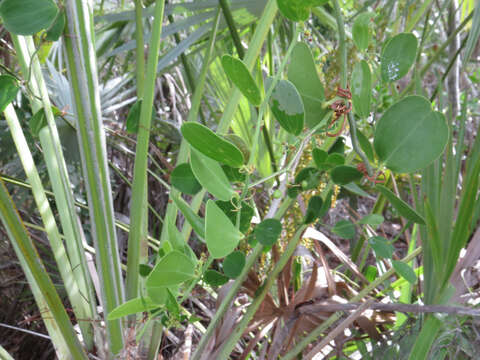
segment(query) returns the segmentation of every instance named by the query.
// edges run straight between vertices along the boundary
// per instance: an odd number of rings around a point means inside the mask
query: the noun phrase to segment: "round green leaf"
[[[376,189],[385,196],[392,205],[398,212],[401,215],[406,218],[406,219],[425,226],[425,219],[420,215],[412,208],[405,202],[384,186],[380,185],[376,185]]]
[[[66,23],[65,13],[63,9],[57,16],[54,22],[47,31],[45,38],[48,41],[57,41],[63,33]]]
[[[224,70],[228,77],[246,98],[249,102],[255,106],[259,106],[262,102],[260,91],[253,77],[248,69],[244,63],[240,60],[233,57],[229,55],[224,55],[221,59],[222,65]]]
[[[351,84],[352,88],[351,90],[353,107],[354,111],[359,117],[364,118],[368,117],[370,113],[370,108],[372,87],[371,80],[371,74],[369,66],[367,62],[362,60],[355,64],[352,74]]]
[[[353,181],[360,180],[364,175],[354,167],[346,165],[342,165],[334,168],[330,173],[331,178],[334,183],[340,185],[345,185]]]
[[[312,150],[312,156],[316,166],[318,167],[316,168],[321,168],[324,162],[325,163],[326,162],[328,155],[328,154],[326,151],[316,148]]]
[[[355,229],[355,225],[351,222],[347,220],[341,220],[335,224],[331,231],[335,234],[342,238],[346,239],[350,239],[354,238],[356,233]]]
[[[234,279],[238,277],[242,271],[245,265],[246,260],[245,259],[245,255],[239,251],[235,251],[226,257],[223,262],[223,270],[226,276],[232,279]]]
[[[0,5],[0,16],[2,17],[5,28],[11,33],[19,35],[32,35],[43,29],[47,29],[56,18],[58,12],[58,8],[53,0],[3,0]]]
[[[199,183],[209,191],[213,195],[219,199],[225,201],[230,200],[235,193],[221,167],[217,161],[213,160],[192,148],[190,152],[191,167],[193,172]]]
[[[208,200],[206,207],[206,226],[205,224],[206,241],[207,247],[210,254],[214,259],[223,258],[232,252],[237,246],[239,242],[243,237],[243,235],[232,223],[222,210],[212,200]]]
[[[312,53],[309,46],[305,43],[299,42],[295,46],[292,52],[288,69],[288,80],[292,82],[301,96],[305,112],[305,121],[308,128],[312,128],[318,125],[328,110],[322,106],[325,100],[324,88],[318,76]]]
[[[369,30],[369,26],[374,14],[367,12],[368,13],[363,13],[357,16],[354,22],[352,30],[352,34],[353,40],[357,48],[362,51],[368,48],[370,37]]]
[[[183,193],[190,195],[195,195],[202,187],[195,177],[191,168],[190,164],[184,163],[175,167],[170,176],[171,184]]]
[[[312,196],[310,199],[306,213],[304,222],[307,224],[313,223],[320,215],[322,211],[323,205],[323,201],[321,197],[319,196]]]
[[[194,277],[195,265],[189,257],[177,251],[171,251],[158,262],[147,278],[146,283],[146,288],[152,288],[165,287],[179,284]]]
[[[329,0],[277,0],[278,7],[281,13],[288,19],[296,22],[301,21],[307,20],[310,13],[310,9],[315,6],[321,6]]]
[[[214,287],[220,286],[228,282],[229,278],[226,276],[215,270],[207,270],[204,274],[203,276],[203,280],[208,284],[211,286],[216,286]]]
[[[293,83],[287,80],[280,80],[276,85],[270,99],[270,107],[275,117],[281,126],[288,132],[295,135],[299,135],[303,129],[305,116],[304,106],[301,98]],[[268,77],[265,82],[267,90],[271,86],[273,79]]]
[[[241,167],[244,161],[243,153],[233,144],[223,139],[217,135],[207,127],[198,123],[188,122],[182,125],[181,130],[182,134],[187,142],[198,151],[212,159],[235,168]]]
[[[377,257],[381,257],[389,259],[391,259],[394,251],[395,250],[392,244],[389,243],[388,240],[383,237],[379,236],[373,236],[375,237],[371,237],[368,241],[369,245],[373,248]]]
[[[384,217],[382,215],[378,214],[369,214],[365,216],[360,220],[359,219],[358,224],[365,224],[370,225],[376,228],[381,225],[384,221]]]
[[[19,89],[16,79],[11,76],[7,75],[0,75],[0,113],[3,113],[5,109],[15,98],[17,94]]]
[[[417,277],[413,269],[407,264],[401,261],[393,260],[392,259],[392,264],[396,272],[408,281],[409,283],[414,284],[416,283]]]
[[[381,57],[381,74],[383,81],[390,82],[398,80],[407,74],[410,68],[415,60],[417,48],[417,39],[412,33],[401,33],[389,40],[383,51]]]
[[[280,221],[276,219],[265,219],[255,227],[254,234],[258,242],[265,246],[273,246],[278,239],[280,235],[282,230],[282,226]]]
[[[422,96],[409,96],[393,105],[386,111],[377,124],[374,139],[374,148],[381,162],[393,171],[406,173],[415,171],[426,167],[442,154],[448,141],[449,131],[444,115],[431,109],[431,103]]]

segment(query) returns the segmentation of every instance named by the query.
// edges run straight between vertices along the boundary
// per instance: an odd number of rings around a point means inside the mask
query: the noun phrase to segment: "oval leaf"
[[[374,148],[380,160],[390,169],[397,172],[412,172],[426,167],[442,154],[448,141],[449,132],[445,117],[441,113],[432,111],[430,102],[422,96],[409,96],[390,107],[384,114],[377,124],[374,139]]]
[[[288,132],[295,135],[299,135],[303,129],[305,116],[304,106],[301,98],[293,83],[287,80],[280,80],[277,84],[270,98],[270,107],[275,117],[281,126]],[[266,78],[266,88],[268,89],[271,85],[273,81],[272,78]]]
[[[314,150],[313,148],[312,155],[313,159],[317,168],[321,168],[324,163],[326,162],[328,155],[328,154],[326,151],[316,148]]]
[[[371,80],[371,74],[369,66],[367,62],[363,60],[355,64],[352,74],[351,84],[353,89],[351,90],[353,107],[354,111],[359,117],[364,118],[368,117],[370,114],[370,108],[372,87]]]
[[[358,224],[365,224],[370,225],[376,228],[381,225],[384,221],[384,217],[382,215],[376,214],[369,214],[365,216],[360,220],[359,219]]]
[[[383,81],[390,82],[398,80],[407,74],[410,68],[415,60],[417,48],[417,39],[412,33],[401,33],[389,40],[383,51],[381,57],[381,74]]]
[[[192,279],[194,276],[195,265],[190,258],[183,254],[175,250],[170,252],[159,261],[146,279],[146,288],[152,288],[165,287],[180,284],[185,281]]]
[[[292,82],[301,96],[305,112],[305,121],[308,128],[312,128],[318,125],[328,110],[322,106],[325,99],[324,88],[319,78],[311,50],[307,44],[300,42],[295,45],[290,58],[290,64],[288,68],[288,80]]]
[[[255,106],[259,106],[261,102],[261,96],[260,91],[253,77],[248,69],[244,63],[240,60],[233,57],[229,55],[224,55],[221,59],[222,65],[224,70],[228,77],[246,98],[249,102]]]
[[[231,253],[237,246],[239,242],[243,237],[243,234],[236,228],[225,214],[212,200],[208,200],[206,207],[206,224],[205,229],[207,247],[211,256],[215,259],[222,258]]]
[[[342,238],[346,239],[350,239],[354,238],[356,233],[355,229],[355,225],[351,222],[347,220],[341,220],[335,224],[331,231],[335,234]]]
[[[254,234],[258,242],[265,246],[273,246],[278,239],[280,235],[282,230],[282,226],[280,221],[276,219],[265,219],[255,227]]]
[[[362,51],[368,48],[370,37],[369,30],[369,26],[374,14],[368,12],[358,15],[354,22],[352,29],[352,34],[353,40],[357,48]]]
[[[281,13],[288,19],[296,22],[300,21],[304,21],[308,18],[310,13],[310,9],[315,6],[321,6],[329,0],[277,0],[278,7]]]
[[[392,264],[396,272],[408,281],[409,283],[414,284],[416,283],[417,277],[413,269],[407,264],[401,261],[393,260],[392,259]]]
[[[313,223],[320,215],[322,211],[323,205],[323,201],[321,197],[319,196],[312,196],[310,199],[306,213],[304,222],[307,224]]]
[[[332,181],[336,184],[341,185],[345,185],[353,181],[360,180],[364,175],[354,167],[346,165],[342,165],[336,167],[332,170],[330,174]]]
[[[195,177],[191,168],[190,164],[186,163],[182,163],[184,164],[177,165],[170,175],[170,180],[172,185],[183,193],[190,195],[195,195],[202,187]]]
[[[57,17],[58,8],[53,0],[3,0],[0,5],[0,15],[3,19],[4,27],[11,33],[19,35],[32,35],[43,29],[47,29]]]
[[[394,251],[395,250],[392,244],[389,243],[388,240],[383,237],[379,236],[374,236],[369,239],[368,242],[375,252],[376,256],[384,258],[391,259]]]
[[[235,168],[242,166],[244,159],[242,152],[233,144],[221,138],[208,128],[198,123],[188,122],[182,125],[181,130],[182,134],[187,142],[198,151],[210,158]]]
[[[239,251],[235,251],[226,257],[223,262],[223,270],[226,276],[232,279],[234,279],[238,277],[242,271],[245,265],[246,260],[245,259],[245,255]]]
[[[229,278],[226,276],[215,270],[208,270],[204,273],[203,278],[203,280],[208,284],[211,286],[216,286],[214,287],[220,286],[228,282]]]
[[[192,170],[199,183],[209,191],[213,195],[219,199],[225,201],[230,200],[235,192],[230,185],[229,181],[218,162],[209,158],[192,148],[191,147],[190,157]]]
[[[0,75],[0,113],[3,113],[5,109],[15,98],[17,94],[19,89],[16,79],[11,76],[7,75]]]
[[[201,239],[205,239],[205,224],[204,219],[198,216],[191,208],[181,197],[177,196],[171,196],[175,204],[179,209],[182,213],[187,221],[196,233]],[[171,241],[173,242],[175,240],[175,239]]]
[[[357,129],[357,135],[359,144],[361,148],[369,160],[373,163],[374,161],[374,153],[372,145],[369,139],[362,132]]]
[[[412,208],[405,202],[384,186],[380,185],[376,185],[376,189],[386,197],[392,205],[398,212],[401,215],[406,218],[406,219],[425,226],[425,221],[421,215],[420,215]]]
[[[128,301],[120,305],[111,311],[108,315],[107,320],[113,320],[121,318],[130,315],[153,310],[159,307],[153,300],[148,297],[139,298],[139,297]]]
[[[54,22],[47,31],[45,38],[48,41],[57,41],[63,33],[66,23],[65,12],[63,9],[57,16]]]

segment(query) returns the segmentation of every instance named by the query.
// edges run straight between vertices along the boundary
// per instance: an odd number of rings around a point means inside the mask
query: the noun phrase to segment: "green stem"
[[[345,26],[338,0],[333,0],[333,2],[339,37],[340,68],[340,76],[341,86],[343,89],[347,89],[347,55],[345,37]],[[359,145],[357,135],[356,122],[352,113],[353,112],[348,112],[348,119],[350,130],[350,135],[353,148],[355,152],[359,155],[366,167],[369,176],[373,176],[373,172],[368,159],[361,149]]]
[[[228,4],[226,0],[219,0],[220,5],[232,37],[233,42],[237,51],[238,55],[240,59],[243,59],[245,55],[245,52],[238,34],[233,17]]]
[[[148,155],[148,152],[153,102],[157,67],[159,55],[165,0],[158,0],[155,5],[153,27],[147,64],[147,70],[143,93],[143,99],[141,107],[135,161],[132,191],[132,201],[131,230],[129,235],[128,244],[126,286],[126,294],[127,300],[133,299],[138,296],[139,286],[139,269],[141,249],[147,247],[147,226],[146,211],[135,211],[135,209],[142,209],[146,207]]]
[[[136,27],[135,31],[136,45],[136,64],[137,96],[138,100],[143,98],[144,82],[145,67],[144,44],[143,23],[142,12],[143,6],[141,0],[134,0],[135,6],[135,23]]]

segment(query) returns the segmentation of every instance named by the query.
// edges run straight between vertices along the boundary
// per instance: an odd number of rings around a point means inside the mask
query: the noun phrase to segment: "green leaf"
[[[395,250],[392,244],[389,243],[388,240],[383,237],[379,236],[376,236],[369,238],[368,242],[375,252],[376,255],[384,258],[391,259],[393,254]]]
[[[265,246],[271,246],[275,244],[281,234],[282,228],[281,222],[279,220],[270,218],[264,220],[255,227],[254,234],[258,242]]]
[[[53,23],[47,31],[45,38],[48,41],[57,41],[63,33],[66,24],[65,11],[63,10],[58,13],[58,14],[56,18]]]
[[[234,279],[238,277],[242,271],[245,265],[246,260],[245,259],[245,255],[240,251],[235,251],[226,257],[223,262],[223,270],[226,276],[232,279]]]
[[[312,196],[309,201],[307,210],[305,216],[304,223],[309,224],[313,223],[319,216],[323,207],[323,201],[321,197],[319,196]]]
[[[204,219],[200,218],[190,207],[183,199],[177,196],[172,196],[171,198],[182,213],[187,221],[200,238],[205,239],[205,224]]]
[[[144,264],[140,264],[139,267],[139,275],[142,277],[146,277],[150,274],[153,269],[150,265]]]
[[[207,127],[198,123],[188,122],[182,125],[181,130],[182,134],[187,142],[194,148],[206,156],[212,159],[235,168],[241,167],[244,161],[243,153],[233,144],[223,139],[217,135]]]
[[[128,315],[146,312],[153,310],[159,307],[158,304],[148,297],[139,297],[128,301],[120,305],[111,311],[108,315],[107,320],[111,321],[112,320],[118,319]]]
[[[396,272],[404,278],[411,284],[415,284],[417,280],[417,277],[413,269],[407,264],[401,261],[393,260],[392,259],[392,264]]]
[[[369,29],[370,23],[375,14],[368,12],[358,15],[354,22],[352,29],[352,34],[353,40],[357,48],[361,51],[363,51],[368,48],[370,37]]]
[[[398,80],[407,74],[410,68],[415,60],[417,48],[417,39],[412,33],[402,33],[393,37],[386,45],[381,56],[381,74],[383,81],[390,82]]]
[[[49,27],[55,19],[59,10],[54,1],[52,0],[3,0],[0,5],[0,16],[2,17],[5,28],[11,33],[19,35],[33,35],[41,30]]]
[[[195,265],[189,257],[180,252],[174,250],[165,255],[155,266],[146,280],[146,288],[154,288],[171,286],[180,284],[193,278],[194,276]]]
[[[444,115],[431,109],[431,103],[422,96],[408,96],[390,107],[383,115],[377,124],[374,139],[374,148],[381,162],[393,171],[406,173],[415,171],[426,167],[442,154],[448,141],[449,131]]]
[[[277,0],[278,7],[281,13],[288,19],[296,22],[300,21],[304,21],[308,19],[310,12],[311,8],[316,6],[320,6],[326,3],[329,0]]]
[[[17,85],[17,81],[14,77],[7,75],[0,75],[0,113],[3,113],[5,109],[15,98],[18,92],[19,88]]]
[[[218,162],[209,158],[192,148],[191,147],[190,155],[192,171],[201,185],[206,188],[209,192],[220,200],[227,201],[231,199],[234,194],[234,191],[230,185],[229,181]]]
[[[223,258],[232,252],[237,246],[239,242],[243,237],[243,235],[232,223],[222,210],[212,200],[208,200],[206,207],[206,224],[205,228],[207,248],[211,256],[215,259]]]
[[[261,96],[260,91],[253,77],[248,69],[244,63],[240,60],[233,57],[229,55],[224,55],[221,59],[222,66],[227,76],[247,99],[249,102],[255,106],[259,106],[262,100]]]
[[[172,185],[173,186],[183,193],[190,195],[194,195],[200,191],[202,187],[195,177],[191,168],[190,164],[184,163],[176,166],[172,172],[170,176],[170,180]]]
[[[288,189],[288,196],[292,198],[297,196],[301,190],[307,190],[312,189],[318,186],[320,179],[321,174],[319,170],[313,167],[308,167],[301,170],[296,176],[294,185]]]
[[[42,107],[41,109],[36,112],[31,118],[29,121],[29,126],[32,133],[35,137],[38,137],[40,131],[43,127],[47,126],[47,121],[44,110]]]
[[[321,168],[324,162],[325,163],[326,162],[328,155],[328,154],[326,151],[316,148],[312,150],[312,156],[316,166],[318,167],[316,168]]]
[[[346,165],[336,166],[330,173],[331,180],[336,184],[341,185],[345,185],[353,181],[360,180],[364,175],[354,167]]]
[[[237,199],[232,199],[232,201],[221,201],[219,200],[215,202],[218,207],[226,214],[232,223],[232,224],[236,224],[238,212],[238,208],[239,208]],[[251,220],[254,214],[254,210],[249,204],[244,201],[242,201],[241,205],[239,230],[243,233],[247,232],[250,226]]]
[[[355,225],[351,222],[347,220],[339,220],[331,230],[332,232],[342,238],[347,239],[352,239],[354,238],[356,233],[355,229]]]
[[[360,220],[359,219],[358,224],[365,224],[373,226],[375,228],[376,228],[381,225],[384,221],[384,217],[382,215],[378,214],[369,214],[365,216]]]
[[[404,201],[396,196],[396,195],[383,185],[376,185],[375,188],[387,198],[392,205],[398,212],[401,215],[407,219],[419,224],[425,225],[425,221],[421,215],[420,215]]]
[[[329,154],[327,158],[326,163],[330,165],[343,165],[345,162],[345,158],[342,154],[338,153],[331,153],[333,154]]]
[[[312,128],[318,125],[328,110],[322,106],[325,100],[324,88],[318,76],[315,63],[309,46],[304,43],[300,42],[295,45],[290,58],[290,64],[288,68],[288,80],[292,82],[301,96],[305,112],[305,121],[308,128]]]
[[[374,162],[374,153],[372,145],[369,139],[362,132],[357,129],[357,135],[360,146],[362,150],[365,154],[370,162]]]
[[[130,109],[127,117],[126,124],[126,128],[127,132],[132,134],[136,134],[138,133],[138,129],[140,118],[141,106],[142,100],[140,99],[135,102]]]
[[[288,132],[295,135],[299,135],[302,132],[304,124],[305,114],[303,103],[299,94],[293,83],[287,80],[280,80],[276,85],[269,102],[271,110],[279,124]],[[268,77],[265,82],[267,90],[271,86],[273,79]]]
[[[474,10],[474,16],[472,21],[471,28],[469,32],[464,54],[463,61],[464,64],[467,64],[473,52],[478,45],[478,41],[480,37],[480,5],[477,3]],[[473,5],[473,0],[472,3]]]
[[[353,109],[356,114],[361,118],[367,118],[370,114],[370,108],[372,88],[371,74],[369,66],[367,62],[363,60],[355,64],[352,74],[351,82],[352,90],[351,88],[352,97]]]
[[[326,195],[324,199],[322,207],[319,214],[318,213],[318,218],[322,218],[323,217],[327,214],[330,209],[332,204],[333,190],[330,190]]]
[[[220,286],[228,282],[229,278],[226,276],[215,270],[208,270],[204,273],[203,277],[203,281],[204,281],[211,286]]]

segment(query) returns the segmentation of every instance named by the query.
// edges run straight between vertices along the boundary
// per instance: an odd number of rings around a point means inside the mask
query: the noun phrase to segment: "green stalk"
[[[343,316],[343,312],[336,312],[309,334],[302,339],[297,345],[284,356],[280,360],[289,360],[293,359],[307,346],[313,342],[327,329]],[[395,273],[395,269],[392,266],[388,271],[365,287],[365,288],[349,301],[351,303],[360,301],[365,297],[373,290],[389,278]],[[407,262],[413,259],[421,253],[421,247],[419,247],[405,257],[402,261]]]
[[[338,0],[333,0],[337,25],[339,40],[340,66],[340,79],[342,89],[347,89],[347,55],[345,39],[345,26]],[[365,165],[369,176],[373,176],[373,172],[368,159],[361,149],[359,145],[357,135],[356,122],[351,111],[347,114],[350,130],[350,135],[353,148],[360,157]]]
[[[101,283],[101,295],[105,318],[115,308],[123,302],[123,285],[113,209],[112,193],[107,162],[105,136],[103,128],[98,85],[96,58],[94,47],[95,39],[92,31],[93,25],[92,16],[85,1],[79,0],[65,2],[67,27],[66,34],[63,38],[66,51],[69,77],[74,103],[74,112],[77,118],[77,135],[79,141],[83,172],[86,185],[92,233],[96,251],[96,261]],[[111,352],[117,354],[123,347],[123,336],[122,325],[119,319],[106,322],[107,328],[107,338],[109,342]]]
[[[145,67],[144,44],[143,23],[142,12],[143,6],[141,0],[134,0],[135,6],[135,21],[136,29],[135,27],[136,49],[136,71],[137,99],[143,99],[144,81]]]
[[[50,108],[44,113],[50,118],[49,126],[42,129],[38,135],[44,152],[44,158],[52,185],[63,231],[66,237],[66,248],[75,280],[81,296],[75,297],[74,301],[70,300],[77,318],[94,319],[98,318],[96,310],[96,300],[88,270],[83,246],[84,234],[74,207],[75,202],[73,197],[72,188],[69,178],[55,122],[51,113],[51,107],[45,82],[42,75],[38,58],[32,55],[36,52],[32,37],[23,37],[11,35],[23,73],[28,74],[32,72],[34,76],[30,79],[28,84],[32,95],[30,99],[31,106],[34,113],[42,108]],[[89,322],[79,322],[86,347],[89,351],[93,349],[93,328]]]
[[[237,51],[238,55],[240,59],[244,59],[245,53],[243,46],[242,46],[240,38],[236,29],[235,23],[227,1],[228,0],[219,0],[220,5],[231,34],[233,42]]]
[[[91,315],[89,309],[88,303],[83,298],[73,273],[72,267],[63,244],[55,219],[47,198],[27,142],[15,111],[12,105],[8,105],[4,113],[14,141],[27,178],[32,187],[32,191],[38,210],[43,221],[50,245],[68,296],[70,302],[75,313],[78,318],[84,319]],[[90,341],[89,348],[93,348],[92,338],[93,334],[93,330],[89,322],[84,322],[81,327],[83,333]]]
[[[156,71],[159,55],[165,0],[157,0],[155,5],[153,27],[147,64],[147,72],[146,74],[139,122],[132,189],[131,222],[128,244],[128,249],[126,283],[127,300],[133,299],[138,296],[139,288],[139,266],[142,249],[148,248],[147,235],[147,226],[146,211],[136,211],[133,209],[142,209],[146,208],[148,153],[153,101],[155,88]]]
[[[12,243],[24,259],[28,269],[33,277],[33,283],[36,284],[43,295],[54,320],[58,326],[58,332],[63,338],[72,359],[89,359],[84,352],[54,285],[49,277],[31,240],[16,209],[15,205],[2,181],[0,181],[0,217]]]

